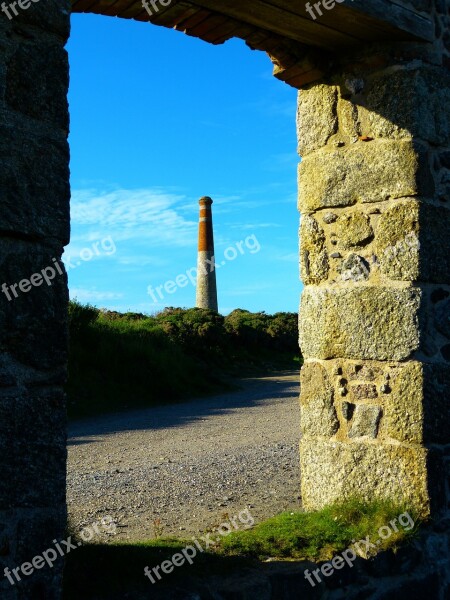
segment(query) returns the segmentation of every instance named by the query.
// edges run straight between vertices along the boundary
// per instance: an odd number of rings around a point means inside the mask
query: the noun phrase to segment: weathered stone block
[[[333,387],[330,383],[326,370],[319,362],[309,362],[304,364],[301,370],[301,428],[303,436],[321,436],[329,438],[333,436],[339,429],[339,423],[334,405],[334,392]]]
[[[5,510],[11,507],[53,506],[54,503],[64,504],[65,498],[66,427],[65,396],[61,390],[48,390],[36,389],[25,394],[0,397],[0,451],[3,456],[7,456],[8,460],[3,466],[3,475],[0,481],[0,510]]]
[[[307,154],[324,146],[332,135],[336,133],[338,124],[336,109],[338,94],[337,88],[329,85],[315,85],[308,89],[300,90],[298,98],[297,127],[299,144],[298,151],[301,156],[306,156]]]
[[[69,174],[69,149],[65,134],[45,135],[23,131],[18,135],[17,121],[0,126],[0,193],[2,200],[2,209],[0,219],[0,231],[9,232],[48,240],[57,239],[64,245],[69,242],[70,224],[69,201],[70,197]]]
[[[300,315],[300,346],[305,358],[329,359],[338,357],[368,360],[400,360],[408,358],[412,352],[418,349],[420,337],[417,315],[420,303],[421,292],[418,288],[394,289],[375,287],[360,287],[351,289],[305,289],[302,296]]]
[[[339,127],[343,134],[352,140],[357,139],[361,134],[357,105],[348,100],[340,98],[338,105],[338,113]]]
[[[392,376],[390,381],[391,393],[385,397],[385,416],[383,424],[385,428],[383,432],[386,437],[410,444],[423,442],[423,400],[424,396],[422,366],[416,362],[408,362],[392,370]]]
[[[338,246],[345,249],[349,249],[355,247],[363,246],[369,242],[373,237],[373,230],[370,223],[370,218],[365,214],[359,211],[354,212],[354,213],[342,215],[339,219],[336,226],[336,235],[338,239]]]
[[[447,282],[450,278],[450,254],[448,250],[446,241],[450,227],[450,209],[437,207],[411,199],[392,206],[385,211],[380,218],[376,233],[376,251],[382,272],[391,279],[412,281],[416,280],[436,283]]]
[[[417,280],[419,276],[419,251],[420,247],[419,236],[419,203],[415,200],[409,200],[392,206],[382,214],[377,228],[376,241],[376,251],[381,270],[387,277],[396,280]]]
[[[32,25],[33,31],[23,38],[34,39],[36,29],[42,29],[46,34],[53,33],[57,35],[62,45],[68,39],[70,31],[70,17],[72,12],[70,0],[46,0],[45,4],[41,2],[32,2],[30,7],[25,10],[18,9],[18,15],[13,17],[15,21],[20,24],[20,28],[23,33],[24,26]]]
[[[316,510],[334,502],[357,496],[371,502],[375,498],[395,499],[404,502],[417,509],[423,517],[429,514],[429,502],[427,482],[426,449],[418,447],[407,447],[396,445],[358,442],[346,443],[305,438],[301,441],[300,450],[302,481],[302,493],[303,507],[307,510]]]
[[[354,205],[357,201],[366,203],[417,195],[431,196],[435,192],[424,148],[414,144],[410,141],[374,141],[369,143],[359,142],[351,146],[335,150],[327,148],[303,159],[299,166],[299,208],[301,212],[312,212],[321,208]]]
[[[67,357],[67,305],[68,301],[67,278],[62,263],[58,262],[62,274],[58,273],[53,258],[60,259],[62,248],[52,248],[34,243],[8,239],[0,240],[0,271],[2,275],[1,285],[5,283],[6,293],[2,286],[0,293],[0,326],[2,330],[2,337],[0,343],[0,351],[6,351],[20,363],[42,370],[51,370],[65,364]],[[24,286],[22,292],[18,284],[26,279],[30,281],[31,277],[36,274],[41,276],[39,286]],[[53,268],[53,278],[51,272],[47,271],[48,285],[42,276],[42,269]],[[17,298],[11,288],[13,284]]]
[[[36,45],[22,44],[17,47],[7,66],[7,72],[5,100],[16,111],[40,121],[48,122],[61,129],[67,134],[69,127],[69,117],[67,97],[69,78],[68,56],[61,44],[42,44]],[[59,76],[55,77],[56,72]]]
[[[314,217],[307,215],[302,216],[300,236],[301,275],[302,279],[305,284],[317,284],[327,279],[329,268],[329,262],[325,244],[325,233]]]
[[[376,439],[378,432],[378,428],[382,413],[381,408],[377,406],[357,405],[355,411],[349,433],[349,438],[366,437]]]
[[[359,116],[363,124],[363,134],[380,138],[401,139],[413,136],[439,146],[444,146],[450,142],[450,74],[438,68],[427,67],[415,70],[402,69],[375,77],[371,81],[367,94],[365,107],[359,107]]]
[[[384,400],[384,417],[382,423],[382,434],[384,438],[408,444],[448,444],[448,432],[450,428],[450,404],[448,400],[448,389],[450,385],[450,366],[441,364],[430,364],[411,361],[390,366],[389,393],[383,396]]]

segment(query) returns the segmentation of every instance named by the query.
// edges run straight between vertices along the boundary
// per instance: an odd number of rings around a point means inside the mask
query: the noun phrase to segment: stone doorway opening
[[[131,535],[121,535],[119,539],[130,539],[135,534],[139,518],[144,519],[144,517],[138,517],[139,513],[145,513],[146,522],[143,524],[141,537],[144,539],[150,537],[154,534],[152,522],[158,519],[163,521],[162,525],[164,533],[173,535],[180,531],[187,531],[196,532],[190,529],[195,526],[195,519],[175,513],[170,519],[166,519],[168,510],[157,506],[158,502],[152,502],[151,506],[155,517],[151,518],[149,509],[145,510],[145,504],[149,504],[148,495],[148,491],[142,490],[145,484],[141,481],[135,482],[129,479],[130,471],[128,467],[132,465],[124,466],[121,461],[117,462],[117,457],[114,452],[104,460],[104,464],[99,466],[102,445],[99,438],[103,438],[103,434],[100,433],[103,427],[107,428],[109,425],[99,423],[97,429],[94,424],[90,424],[84,430],[79,427],[73,428],[69,426],[69,433],[71,437],[69,444],[69,515],[71,519],[71,523],[77,530],[107,513],[115,514],[114,516],[120,524],[119,533],[124,534],[129,533]],[[294,278],[298,279],[298,263],[297,258],[292,258],[295,252],[297,245],[296,237],[297,231],[298,214],[296,207],[296,170],[297,156],[295,150],[295,121],[296,99],[296,91],[289,87],[280,85],[280,83],[273,79],[273,85],[287,90],[291,99],[290,109],[290,113],[287,117],[287,108],[284,103],[279,107],[274,108],[263,106],[265,113],[267,113],[267,118],[259,123],[260,130],[264,130],[264,137],[267,141],[267,153],[271,152],[275,152],[275,148],[278,144],[276,137],[281,135],[280,130],[287,127],[284,123],[290,123],[292,141],[291,145],[292,149],[292,160],[290,161],[289,168],[285,168],[284,164],[275,166],[272,177],[277,185],[275,193],[274,204],[279,200],[278,214],[282,212],[283,205],[289,203],[291,207],[289,213],[291,220],[290,228],[283,230],[285,235],[291,235],[292,241],[289,264],[293,265],[292,272],[292,276],[287,287],[296,295],[293,301],[297,306],[298,294],[291,282]],[[274,473],[280,471],[286,475],[286,486],[279,485],[277,490],[273,489],[267,497],[267,499],[278,498],[273,500],[274,504],[273,512],[280,512],[287,507],[292,508],[298,505],[299,472],[298,464],[298,414],[281,420],[289,424],[289,439],[283,440],[281,431],[271,437],[268,435],[261,449],[261,454],[267,463],[274,462]],[[222,490],[212,494],[211,498],[204,500],[209,506],[207,512],[202,505],[197,506],[196,512],[203,516],[197,518],[204,522],[202,526],[206,527],[210,524],[206,520],[216,514],[222,513],[228,510],[237,510],[240,505],[250,504],[254,506],[258,503],[258,494],[266,491],[257,489],[262,486],[261,479],[255,476],[255,485],[257,488],[254,493],[254,497],[246,491],[246,498],[241,498],[239,490],[233,489],[232,476],[231,470],[227,477],[231,481],[227,484],[219,480],[224,478],[219,476],[218,484],[222,485]],[[260,97],[250,89],[252,82],[246,84],[249,90],[247,93],[243,88],[245,85],[244,79],[250,79],[251,75],[248,70],[253,70],[258,73],[259,78],[260,66],[264,62],[265,78],[269,75],[270,63],[265,55],[261,55],[258,59],[254,67],[250,64],[250,60],[254,60],[258,57],[252,55],[248,48],[239,48],[239,51],[251,57],[247,68],[244,60],[240,61],[241,74],[237,84],[235,74],[231,75],[229,81],[226,76],[222,75],[222,86],[235,87],[237,91],[235,103],[246,102],[247,96],[252,95],[257,98]],[[104,503],[105,489],[113,487],[113,480],[127,480],[126,488],[122,486],[123,490],[127,489],[131,495],[131,488],[135,488],[139,490],[136,494],[138,500],[132,508],[125,502],[116,503],[118,491],[114,490],[115,497],[108,502]],[[286,397],[290,399],[289,406],[289,412],[293,414],[298,410],[297,403],[298,392],[295,377],[281,378],[278,382],[274,381],[271,385],[277,387],[276,391],[271,392],[277,397],[282,395],[282,390],[285,390]],[[143,171],[143,163],[139,163],[139,157],[136,156],[133,160],[132,172],[126,175],[131,178],[136,174],[141,181],[143,179],[148,181],[158,176],[157,168],[152,163],[144,173],[139,173],[139,164]],[[233,73],[233,68],[234,64],[230,61],[227,66],[224,61],[223,55],[231,53],[236,61],[235,51],[237,52],[237,42],[228,42],[235,48],[231,48],[227,44],[222,50],[217,61],[222,71],[227,71]],[[143,90],[139,99],[141,107],[146,106],[148,111],[142,116],[150,121],[157,118],[165,120],[156,110],[152,118],[151,106],[151,102],[154,97],[146,96],[146,90]],[[250,212],[246,215],[242,213],[242,219],[250,219],[252,225],[255,229],[262,244],[266,244],[267,235],[265,232],[267,229],[267,222],[263,224],[263,228],[259,229],[257,219],[251,218],[254,215]],[[122,19],[120,24],[111,20],[114,29],[110,33],[111,37],[117,45],[117,38],[133,24],[128,21]],[[99,232],[96,236],[100,238],[109,237],[116,240],[115,233],[116,229],[112,220],[107,219],[109,229],[101,231],[100,224],[94,224],[94,229]],[[145,142],[143,151],[149,154],[147,160],[151,159],[152,148],[156,148],[160,147],[156,137],[149,132],[148,138],[144,136]],[[119,425],[116,423],[113,427],[118,428],[118,443],[127,448],[132,445],[131,436],[124,435],[121,431],[123,424]],[[78,61],[75,65],[76,73],[72,72],[72,88],[86,84],[78,74],[79,67],[78,62],[84,66],[85,62]],[[250,138],[253,134],[254,130],[258,125],[253,126],[249,123],[246,125],[253,128],[247,130],[243,125],[240,129],[238,138],[243,144],[243,139]],[[83,203],[78,201],[80,194],[77,190],[75,199],[74,196],[74,190],[72,190],[72,201],[76,208],[76,216],[83,212],[82,217],[87,211],[83,207]],[[177,166],[182,157],[181,156],[170,163],[174,169],[174,184],[180,186],[184,183],[181,176],[177,173]],[[271,516],[271,511],[267,506],[261,507],[259,506],[254,508],[255,514],[255,518],[260,518],[260,512],[265,517]],[[95,98],[86,103],[83,108],[83,112],[87,110],[91,107],[93,115],[95,115],[96,110],[101,110],[101,106],[95,105]],[[165,468],[164,460],[159,464],[161,458],[159,454],[153,458],[156,465],[155,469],[160,469],[153,471],[152,475],[159,473],[163,470],[161,466]],[[164,32],[172,45],[174,37],[179,38],[182,43],[188,43],[190,40],[171,32]],[[81,124],[81,117],[77,114],[72,119],[72,130],[86,126]],[[285,184],[286,176],[288,171],[291,179],[289,198],[285,193],[282,185]],[[76,138],[76,143],[72,145],[72,160],[74,152],[80,152],[82,145],[80,141]],[[91,299],[87,296],[78,299],[102,305],[101,297],[97,303],[95,294]],[[77,96],[70,93],[69,98],[72,106],[79,112],[80,108],[76,106]],[[253,173],[250,164],[247,168],[248,172],[247,177],[249,181],[249,187],[253,187],[252,179]],[[194,166],[198,180],[198,185],[203,189],[204,183],[201,170],[197,173]],[[193,467],[197,472],[196,476],[199,483],[199,488],[202,488],[202,475],[198,472],[198,468],[195,464]],[[169,63],[167,69],[171,74],[171,78],[176,77],[175,66]],[[208,77],[208,86],[218,86],[219,84],[214,77]],[[164,451],[164,459],[167,459],[172,464],[176,462],[176,457],[169,455]],[[114,48],[112,47],[104,52],[113,60],[115,59]],[[94,138],[102,136],[100,132],[95,133],[94,123],[90,129],[90,134]],[[95,463],[95,467],[92,465],[89,457],[96,452],[95,448],[100,448],[96,456]],[[114,212],[115,207],[113,194],[107,194],[111,204],[111,210]],[[91,46],[95,38],[91,39],[84,37],[83,39],[87,46],[92,50]],[[104,162],[109,162],[104,158],[99,166],[99,178],[103,179],[102,171]],[[212,47],[206,47],[208,51],[217,55],[221,49]],[[231,399],[224,401],[230,404],[230,419],[232,418],[233,412],[232,408],[234,400]],[[126,144],[119,144],[120,152],[127,154],[127,149]],[[152,428],[148,417],[145,424],[142,424],[142,429]],[[262,184],[261,187],[268,185],[260,180],[265,174],[261,172],[258,179],[258,183]],[[153,85],[155,89],[159,86],[156,74],[153,78]],[[116,165],[115,173],[119,180],[121,176],[119,170],[120,165]],[[151,35],[151,29],[145,23],[145,35]],[[81,34],[72,25],[72,37]],[[127,309],[113,304],[112,309],[125,311]],[[188,134],[185,145],[189,146],[192,141],[192,137]],[[277,125],[273,125],[267,122],[271,117],[273,111],[273,120],[277,122]],[[94,480],[96,480],[103,492],[98,494]],[[137,223],[137,231],[136,235],[145,235]],[[147,311],[148,307],[136,307],[135,311]],[[96,21],[103,20],[104,16],[97,16],[93,20],[94,26]],[[133,206],[133,197],[130,193],[129,202],[130,210]],[[275,277],[275,273],[270,282],[272,287],[276,287]],[[211,143],[204,142],[204,146],[211,152]],[[243,232],[247,233],[251,231],[245,222]],[[80,466],[83,462],[86,466],[86,472],[80,471]],[[221,178],[219,173],[217,176],[217,185],[222,185]],[[201,91],[197,101],[200,105],[203,100]],[[97,495],[101,496],[98,502],[90,502]],[[107,144],[114,144],[115,140],[112,139],[105,142],[105,149]],[[79,500],[85,498],[87,502],[83,502],[84,507],[80,507]],[[75,15],[79,20],[86,19],[85,15]],[[89,479],[88,485],[83,487],[82,480]],[[127,241],[122,241],[121,245],[122,247],[121,252],[127,252],[123,249]],[[242,405],[242,411],[245,407],[245,400],[239,400]],[[144,52],[144,49],[140,50],[134,46],[134,52]],[[102,115],[97,116],[91,116],[94,121],[98,120]],[[193,243],[191,250],[195,259],[195,248]],[[137,141],[135,146],[142,147],[142,141]],[[138,430],[139,428],[134,420],[135,423],[131,429]],[[203,412],[199,407],[195,407],[191,410]],[[137,152],[135,148],[132,148],[133,158]],[[96,195],[95,200],[98,203],[100,199],[100,195]],[[196,44],[202,44],[202,48],[206,45],[193,39]],[[253,408],[257,407],[260,400],[256,400]],[[123,53],[126,49],[127,41],[124,41]],[[90,75],[93,81],[97,80],[95,75]],[[190,119],[189,112],[187,109],[186,119]],[[232,497],[234,495],[234,501],[224,500]],[[177,103],[174,103],[173,110],[177,110]],[[257,451],[257,447],[250,458],[253,460],[253,456]],[[276,239],[272,239],[271,243],[276,245]],[[257,167],[255,171],[261,171],[262,167]],[[275,462],[277,465],[279,461],[279,469],[275,468]],[[192,465],[188,466],[183,470],[190,469]],[[203,119],[208,119],[210,115],[206,115]],[[274,411],[278,404],[274,402]],[[130,524],[127,529],[126,524],[129,520]],[[234,111],[238,112],[237,103]],[[177,152],[182,153],[183,151],[177,148]],[[226,503],[233,503],[230,508]],[[263,146],[262,139],[258,145]],[[232,456],[228,462],[235,460]],[[136,472],[136,465],[133,466],[134,472]],[[231,217],[227,216],[227,224]],[[145,247],[146,241],[145,239],[142,246]],[[182,51],[181,43],[178,50]],[[201,128],[203,124],[199,123],[198,127]],[[282,159],[285,160],[287,156],[283,155]],[[233,201],[238,204],[238,198]],[[169,162],[167,155],[164,159]],[[71,57],[69,44],[69,58]],[[283,114],[276,114],[280,110]],[[90,199],[88,199],[88,206],[90,206]],[[270,210],[274,210],[275,206],[272,206]],[[196,202],[193,209],[196,211]],[[73,231],[76,237],[77,230]],[[207,172],[205,178],[210,176]],[[71,275],[69,271],[69,284]],[[149,297],[148,304],[151,309]],[[124,26],[119,29],[119,24]],[[164,47],[161,50],[164,55]],[[267,104],[270,98],[266,98]],[[184,152],[188,152],[187,146]],[[261,153],[261,147],[257,150]],[[275,455],[275,459],[269,457]],[[92,475],[92,481],[88,478]],[[148,483],[147,488],[152,487]],[[243,120],[236,115],[237,119]],[[194,417],[191,419],[186,419],[194,421]],[[273,485],[271,489],[278,486]],[[242,457],[241,463],[245,460]],[[269,69],[265,69],[267,64]],[[115,102],[111,98],[110,102]],[[279,181],[281,177],[284,181]],[[213,411],[217,411],[217,406]],[[70,470],[74,466],[74,471]],[[163,479],[161,474],[159,479]],[[115,130],[116,124],[112,129]],[[119,131],[116,135],[120,136]],[[203,421],[207,422],[206,417]],[[131,514],[134,510],[135,515]],[[211,479],[212,475],[208,473]],[[123,504],[123,510],[117,510],[122,508]],[[266,196],[262,199],[265,201]],[[255,233],[252,228],[251,232]],[[98,268],[95,264],[93,267]],[[257,396],[262,393],[258,392]],[[250,109],[254,112],[254,108]],[[188,127],[187,123],[184,127]],[[220,149],[216,152],[220,153]],[[219,201],[219,209],[221,205]],[[249,403],[253,406],[253,402]],[[73,148],[75,144],[75,151]],[[119,241],[117,245],[119,248]],[[134,534],[130,533],[132,530]]]

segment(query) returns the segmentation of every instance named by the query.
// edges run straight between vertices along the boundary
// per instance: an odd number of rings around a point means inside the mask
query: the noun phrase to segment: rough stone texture
[[[338,498],[342,500],[354,496],[358,496],[370,501],[376,498],[388,498],[404,501],[425,516],[429,511],[429,501],[426,478],[422,475],[426,472],[426,449],[419,447],[410,447],[388,444],[369,444],[359,440],[349,443],[308,438],[301,441],[300,448],[302,480],[302,497],[304,508],[308,510],[320,508],[334,501]]]
[[[411,68],[412,65],[393,72],[381,74],[372,78],[368,86],[365,107],[359,107],[359,119],[362,124],[362,134],[378,138],[401,139],[416,137],[436,145],[444,145],[450,143],[450,74],[438,68]]]
[[[17,298],[9,291],[10,301],[4,292],[0,292],[0,323],[3,333],[0,343],[0,352],[21,364],[39,370],[47,370],[50,375],[54,369],[63,366],[67,358],[66,309],[68,298],[66,276],[57,275],[48,286],[44,281],[40,287],[33,287],[27,292],[22,292],[16,287]],[[63,247],[53,248],[40,244],[5,238],[0,240],[0,268],[2,275],[2,282],[9,286],[29,278],[36,273],[42,273],[42,270],[55,264],[53,258],[60,259]],[[37,307],[39,311],[39,318],[35,317]],[[60,269],[64,268],[59,261]],[[35,350],[39,346],[39,353]]]
[[[317,284],[327,279],[329,270],[329,264],[327,251],[325,245],[325,234],[315,218],[306,215],[302,218],[300,234],[301,246],[300,250],[301,262],[301,272],[302,280],[307,284]]]
[[[354,398],[358,400],[369,399],[373,399],[378,397],[377,387],[373,384],[368,384],[356,384],[351,387],[352,393]]]
[[[330,359],[336,357],[387,360],[400,360],[409,358],[413,352],[419,348],[419,326],[417,317],[420,301],[420,290],[416,288],[398,289],[371,287],[360,287],[345,289],[317,289],[307,288],[303,291],[300,314],[300,345],[306,358]]]
[[[337,270],[340,274],[342,281],[354,280],[355,282],[360,281],[365,281],[369,279],[370,273],[370,264],[362,257],[352,253],[337,267]]]
[[[355,364],[351,363],[347,365],[347,370],[348,376],[350,380],[373,381],[382,374],[382,370],[378,367],[372,365],[364,364]]]
[[[329,438],[335,434],[339,428],[339,423],[334,405],[334,392],[326,371],[318,362],[306,363],[301,371],[301,386],[303,390],[301,409],[301,428],[303,436],[320,436]]]
[[[69,32],[70,3],[63,0],[48,0],[44,3],[33,4],[10,22],[3,13],[0,23],[0,186],[2,209],[0,220],[0,286],[17,284],[59,261],[69,237],[69,172],[67,87],[68,83],[68,58],[64,48]],[[64,540],[66,518],[65,495],[66,419],[64,385],[66,378],[67,346],[67,278],[60,262],[61,274],[57,273],[50,285],[43,283],[24,292],[16,288],[18,295],[0,293],[0,452],[2,459],[2,477],[0,483],[0,570],[15,568],[51,547],[53,539]],[[0,582],[0,597],[5,600],[56,599],[60,597],[63,561],[59,560],[52,569],[42,569],[13,588],[4,576]]]
[[[19,113],[38,120],[42,123],[48,123],[68,132],[69,124],[68,104],[66,96],[66,92],[68,85],[68,54],[60,44],[54,43],[24,44],[18,45],[7,63],[7,74],[5,94],[5,99],[10,108]],[[54,179],[61,184],[67,184],[67,175]],[[61,77],[53,77],[54,73],[60,73]]]
[[[2,199],[2,212],[0,218],[0,231],[29,236],[37,236],[48,239],[55,238],[67,244],[69,237],[69,206],[67,200],[69,196],[69,152],[66,136],[38,131],[21,131],[16,118],[12,117],[0,125],[0,191]],[[22,173],[28,174],[25,178]],[[41,151],[46,147],[46,152]]]
[[[446,245],[442,243],[450,227],[450,210],[445,207],[438,207],[411,199],[390,206],[382,213],[377,227],[374,248],[382,273],[392,280],[416,281],[438,283],[450,280],[450,257]]]
[[[299,166],[299,211],[309,212],[326,207],[350,206],[358,202],[369,203],[415,195],[419,193],[431,195],[433,191],[433,186],[423,147],[408,141],[395,142],[378,140],[368,143],[360,141],[352,146],[336,150],[331,148],[304,158]]]
[[[370,438],[376,439],[378,432],[378,428],[381,415],[381,408],[377,406],[358,405],[356,408],[349,433],[349,438],[365,437],[366,436]]]
[[[300,343],[308,364],[318,362],[327,373],[334,395],[334,406],[340,426],[326,441],[322,435],[304,436],[302,443],[302,495],[306,508],[318,508],[331,501],[362,492],[368,499],[378,497],[406,498],[425,514],[431,510],[438,521],[450,507],[448,434],[450,422],[450,251],[449,247],[450,213],[450,68],[449,2],[415,2],[423,11],[435,10],[436,44],[369,45],[350,51],[335,61],[326,80],[333,91],[337,86],[337,99],[312,91],[317,104],[321,98],[328,116],[337,114],[337,122],[321,138],[315,133],[313,151],[306,152],[299,167],[299,209],[321,224],[325,239],[320,242],[329,254],[328,276],[311,285],[307,279],[300,312]],[[301,391],[303,405],[308,405],[311,385]],[[378,598],[397,598],[397,586]],[[432,585],[425,576],[418,589]]]
[[[423,396],[423,383],[422,364],[415,362],[410,362],[394,369],[395,373],[391,378],[391,392],[386,399],[385,410],[385,418],[383,422],[385,426],[384,435],[388,438],[399,442],[419,444],[423,442],[423,422],[424,417]]]
[[[373,230],[371,226],[369,217],[360,211],[357,211],[351,214],[345,214],[338,220],[336,228],[336,234],[338,238],[338,246],[347,249],[365,245],[373,236]]]
[[[311,152],[324,146],[328,141],[330,137],[336,133],[337,129],[337,115],[336,111],[337,99],[337,88],[326,85],[322,85],[318,84],[306,90],[300,90],[297,117],[297,128],[299,144],[298,151],[301,156],[305,156]]]
[[[338,109],[340,130],[344,136],[346,136],[348,141],[356,141],[361,134],[361,126],[359,122],[358,109],[357,105],[341,97],[339,100]]]
[[[383,274],[392,279],[413,281],[419,278],[419,250],[420,246],[419,235],[419,203],[413,199],[393,206],[384,212],[380,218],[377,230],[377,239],[376,246],[377,254]]]

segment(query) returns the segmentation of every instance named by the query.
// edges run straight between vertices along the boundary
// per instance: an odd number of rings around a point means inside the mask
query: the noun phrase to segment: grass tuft
[[[222,541],[219,551],[225,555],[241,555],[260,559],[277,558],[301,559],[316,561],[328,560],[338,553],[350,547],[353,540],[360,541],[368,537],[373,544],[380,540],[378,550],[394,549],[415,534],[418,524],[417,516],[405,507],[393,502],[378,500],[369,504],[357,499],[352,499],[345,502],[335,504],[315,512],[286,512],[257,525],[251,530],[234,532]],[[385,540],[380,536],[379,531],[381,527],[390,527],[391,533]],[[390,524],[392,520],[406,514],[410,515],[410,521],[405,515],[402,519],[403,526],[396,521],[396,532]],[[386,536],[387,530],[382,531]]]

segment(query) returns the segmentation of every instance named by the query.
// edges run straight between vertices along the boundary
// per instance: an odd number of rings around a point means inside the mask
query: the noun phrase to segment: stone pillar
[[[0,17],[0,187],[1,192],[0,233],[0,326],[1,330],[0,353],[0,596],[2,600],[39,598],[56,599],[60,593],[63,559],[59,558],[52,568],[33,569],[31,565],[25,566],[28,576],[19,570],[20,583],[10,572],[9,579],[4,575],[6,567],[11,571],[53,547],[53,540],[65,539],[66,513],[65,500],[66,438],[65,399],[63,389],[66,376],[67,344],[66,328],[67,300],[67,283],[65,273],[59,260],[69,237],[69,192],[68,108],[66,99],[68,84],[68,61],[64,46],[69,34],[70,1],[46,0],[24,9],[14,2],[17,15],[10,9],[11,20],[3,12]],[[43,268],[47,277],[48,285],[42,275]]]
[[[389,498],[406,501],[423,514],[443,514],[448,508],[449,419],[450,389],[450,78],[448,53],[442,42],[450,44],[447,33],[433,45],[398,44],[367,47],[341,59],[328,79],[299,91],[298,125],[300,162],[299,173],[299,206],[301,213],[301,273],[305,288],[301,300],[300,343],[306,361],[301,374],[302,439],[301,444],[302,497],[305,509],[317,509],[327,504],[356,494],[366,499]],[[443,14],[439,22],[438,33],[448,31],[448,17]]]
[[[198,250],[197,283],[196,300],[196,305],[198,308],[209,309],[218,312],[218,307],[215,264],[214,249],[214,239],[212,213],[212,208],[213,200],[209,197],[204,197],[199,200],[200,208]]]

